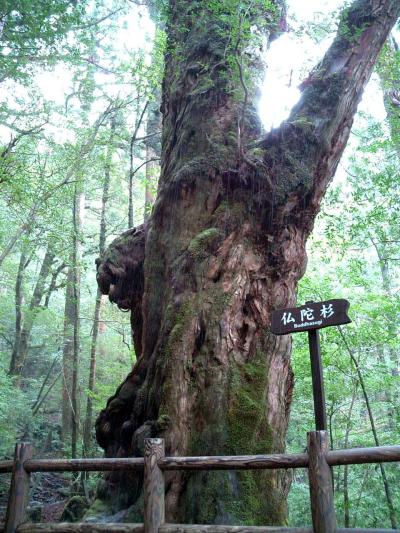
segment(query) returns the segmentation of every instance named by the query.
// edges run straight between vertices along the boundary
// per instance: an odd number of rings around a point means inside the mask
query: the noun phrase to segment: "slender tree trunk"
[[[54,369],[54,368],[59,361],[58,358],[54,358],[54,359],[43,381],[36,399],[32,405],[32,411],[34,412],[38,404],[41,402],[42,398],[42,394],[49,379]]]
[[[379,243],[373,238],[370,239],[375,249],[378,259],[380,268],[382,284],[382,288],[384,292],[389,299],[393,299],[392,288],[392,282],[389,269],[389,262],[388,257],[392,254],[385,243]],[[389,388],[384,391],[387,407],[389,427],[393,431],[396,427],[396,421],[400,412],[399,399],[400,395],[399,391],[400,389],[395,379],[394,381],[393,388]],[[393,377],[400,376],[399,367],[399,356],[395,347],[391,345],[387,349],[383,348],[381,358]],[[390,313],[385,313],[387,325],[388,339],[397,338],[398,334],[398,324]]]
[[[399,49],[395,40],[391,35],[378,59],[377,70],[380,79],[380,83],[384,96],[384,104],[387,115],[387,121],[389,125],[391,139],[396,151],[398,162],[400,162],[400,118],[399,114],[400,100],[400,82]],[[371,238],[378,257],[382,281],[382,286],[388,298],[393,298],[393,289],[390,268],[390,262],[389,258],[396,254],[399,243],[396,228],[393,235],[390,229],[387,236],[388,242],[381,242],[377,239]],[[387,398],[388,408],[389,427],[393,430],[396,426],[396,421],[400,415],[399,401],[400,397],[400,386],[394,381],[394,392],[387,390],[385,394]],[[400,375],[400,358],[395,347],[389,346],[387,350],[392,376],[396,377]],[[392,317],[388,317],[388,336],[395,339],[398,335],[398,323]]]
[[[385,245],[382,243],[377,243],[374,238],[371,238],[371,241],[375,249],[377,256],[381,275],[382,287],[383,290],[388,297],[392,296],[392,286],[389,271],[389,262],[387,258],[389,255],[389,250],[385,250]]]
[[[160,105],[159,98],[156,98],[149,106],[147,121],[147,125],[146,136],[148,137],[146,141],[146,170],[145,193],[144,216],[144,221],[148,221],[155,199],[155,193],[160,170],[160,166],[158,160],[161,155],[161,148],[159,135],[156,134],[161,130],[161,114],[159,110]]]
[[[61,376],[62,371],[60,371],[53,379],[48,388],[34,408],[32,410],[32,415],[34,416],[36,415],[48,396],[57,382]]]
[[[97,341],[99,332],[100,316],[102,300],[102,295],[99,287],[97,290],[92,330],[91,346],[90,351],[90,362],[88,391],[86,409],[86,414],[83,438],[83,453],[86,457],[90,450],[92,439],[93,405],[92,394],[95,390],[96,376]],[[111,177],[111,166],[113,149],[112,149],[115,132],[115,120],[112,118],[110,126],[110,136],[107,150],[104,176],[100,222],[99,245],[99,252],[101,256],[105,249],[107,224],[106,217],[106,213],[109,197],[109,193]]]
[[[40,309],[40,304],[45,292],[45,286],[55,256],[49,247],[48,247],[44,256],[29,306],[27,310],[25,318],[20,334],[18,350],[15,351],[14,362],[14,367],[12,373],[16,375],[22,374],[29,348],[29,343],[34,322],[35,319]]]
[[[365,486],[366,486],[373,467],[373,465],[365,465],[365,468],[363,478],[361,482],[358,497],[356,498],[353,506],[355,510],[353,521],[353,528],[356,528],[358,516],[358,514],[360,507],[360,503],[364,492]],[[364,524],[364,516],[363,515],[361,519],[363,526]]]
[[[282,25],[276,8],[272,13],[254,2],[230,13],[231,3],[211,4],[199,1],[177,0],[169,4],[166,63],[163,87],[163,131],[161,172],[158,194],[151,218],[145,226],[123,233],[106,251],[97,269],[100,289],[122,308],[132,310],[132,324],[137,363],[100,415],[96,427],[98,441],[108,455],[141,455],[144,437],[163,435],[169,455],[192,455],[283,452],[293,383],[290,361],[290,336],[277,337],[270,333],[270,314],[272,310],[295,304],[297,283],[306,268],[305,246],[321,202],[348,139],[353,117],[376,57],[400,11],[398,0],[385,0],[377,6],[374,0],[358,0],[344,12],[338,35],[322,62],[303,85],[303,95],[288,120],[258,143],[261,132],[253,102],[257,91],[244,67],[254,74],[260,63],[259,46],[249,46],[237,29],[267,22],[260,30],[272,31]],[[166,494],[167,521],[203,523],[285,523],[288,480],[282,472],[170,473]],[[104,495],[116,506],[139,505],[140,479],[125,473],[110,473]]]
[[[133,198],[134,176],[136,171],[134,169],[134,152],[135,144],[139,130],[143,122],[145,115],[149,102],[147,101],[138,116],[135,127],[131,137],[129,150],[130,164],[128,178],[128,227],[132,228],[134,224],[133,219]]]
[[[80,414],[78,382],[79,376],[80,333],[80,323],[79,319],[80,311],[81,264],[81,253],[84,207],[85,197],[82,188],[82,183],[78,182],[75,187],[75,196],[73,210],[73,222],[74,226],[73,243],[73,251],[72,255],[74,271],[73,296],[74,306],[73,335],[72,385],[72,391],[71,395],[72,405],[72,422],[71,445],[71,454],[72,458],[76,458],[78,454],[77,448],[78,446],[79,422]]]
[[[15,322],[15,334],[9,369],[9,374],[13,375],[18,374],[20,346],[23,323],[23,308],[24,304],[23,283],[23,278],[25,270],[29,261],[27,261],[27,253],[24,249],[21,253],[15,287],[15,311],[16,315]]]
[[[348,465],[344,465],[343,491],[344,501],[344,527],[349,529],[350,525],[350,503],[348,485]],[[351,419],[356,397],[357,385],[355,385],[353,391],[347,419],[346,427],[344,444],[344,448],[348,448],[350,433],[352,425]]]
[[[80,266],[77,261],[80,255],[80,243],[82,223],[84,195],[81,191],[82,184],[79,178],[75,184],[73,204],[73,229],[70,262],[67,274],[65,304],[63,340],[62,401],[62,424],[61,439],[64,444],[68,442],[72,433],[73,448],[76,453],[76,447],[78,416],[73,406],[78,404],[76,395],[78,378],[77,368],[79,345],[79,318]],[[92,149],[99,130],[111,113],[115,112],[110,104],[106,110],[100,114],[94,125],[89,136],[81,145],[76,158],[68,170],[66,178],[61,182],[61,186],[69,182],[74,174],[80,175],[82,162]]]
[[[64,321],[63,340],[63,357],[62,366],[63,370],[62,379],[62,421],[61,440],[65,444],[70,441],[72,413],[72,370],[73,348],[74,314],[75,314],[73,285],[74,283],[74,272],[73,267],[71,264],[68,268],[67,277],[65,299]]]
[[[0,255],[0,266],[12,251],[14,247],[22,235],[26,232],[28,228],[28,224],[22,224],[16,231],[14,234],[10,239],[8,243],[1,254]]]
[[[67,443],[71,439],[71,448],[72,456],[76,458],[79,419],[78,384],[79,349],[79,328],[80,288],[81,235],[83,219],[84,197],[79,180],[75,186],[72,211],[73,227],[70,264],[68,268],[65,303],[64,328],[63,363],[62,377],[63,381],[62,408],[62,442]]]
[[[374,418],[364,379],[358,362],[343,332],[342,327],[337,326],[345,346],[349,354],[355,368],[363,394],[366,406],[371,427],[371,429],[374,440],[376,446],[380,446],[380,443],[377,432]],[[393,529],[397,529],[397,522],[396,513],[393,502],[392,493],[384,465],[380,462],[379,466],[384,487],[391,525]]]
[[[98,288],[96,295],[95,307],[93,321],[90,354],[90,364],[89,373],[88,392],[86,406],[86,414],[84,426],[83,441],[83,455],[86,457],[90,455],[90,451],[92,440],[93,408],[93,404],[92,393],[94,392],[96,383],[96,369],[97,347],[97,341],[99,332],[100,316],[102,301],[102,294]]]

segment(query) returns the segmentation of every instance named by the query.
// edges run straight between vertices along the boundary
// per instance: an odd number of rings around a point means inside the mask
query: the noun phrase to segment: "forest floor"
[[[32,476],[29,510],[33,521],[48,522],[55,522],[59,521],[65,506],[69,498],[69,492],[71,484],[71,480],[64,475],[56,473],[38,473]],[[9,482],[4,480],[1,487],[0,496],[0,521],[4,521],[6,512],[8,496]]]

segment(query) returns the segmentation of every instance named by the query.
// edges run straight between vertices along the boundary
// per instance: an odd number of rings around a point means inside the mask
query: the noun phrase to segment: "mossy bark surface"
[[[358,0],[345,14],[346,34],[342,29],[325,58],[306,82],[303,97],[286,123],[263,138],[253,104],[255,90],[250,78],[244,86],[240,60],[224,8],[230,2],[210,3],[178,0],[170,2],[167,28],[168,42],[163,90],[163,132],[161,176],[153,212],[145,227],[127,232],[109,247],[98,266],[98,279],[102,291],[123,308],[131,308],[137,363],[100,415],[96,425],[98,441],[108,456],[141,455],[145,437],[164,437],[167,455],[249,454],[283,452],[293,384],[290,362],[291,338],[273,336],[268,329],[272,310],[296,304],[296,286],[306,267],[305,245],[322,199],[346,143],[355,110],[377,54],[400,10],[397,1]],[[258,473],[168,473],[166,487],[167,522],[245,524],[285,524],[288,478],[277,471]],[[117,508],[132,506],[133,512],[140,512],[141,478],[114,472],[107,477],[99,494]],[[263,2],[265,12],[246,10],[247,16],[254,16],[256,29],[270,35],[282,24],[280,4]],[[261,63],[253,47],[248,54],[247,69],[256,72]]]

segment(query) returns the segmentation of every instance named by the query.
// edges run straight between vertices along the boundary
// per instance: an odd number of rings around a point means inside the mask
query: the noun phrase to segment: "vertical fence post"
[[[26,472],[23,465],[24,461],[28,460],[32,458],[33,450],[32,445],[28,443],[18,443],[15,448],[14,461],[6,516],[5,529],[5,533],[15,533],[17,527],[26,520],[26,512],[29,500],[30,474]]]
[[[158,528],[165,522],[164,492],[165,494],[164,479],[164,474],[158,466],[157,461],[161,458],[165,456],[164,441],[163,439],[154,438],[145,440],[144,467],[144,529],[145,533],[158,533]]]
[[[326,431],[313,431],[308,433],[308,445],[309,465],[308,470],[313,528],[315,533],[334,533],[336,529],[336,519],[334,506],[333,483],[331,469],[326,459],[326,454],[328,451],[328,437]]]

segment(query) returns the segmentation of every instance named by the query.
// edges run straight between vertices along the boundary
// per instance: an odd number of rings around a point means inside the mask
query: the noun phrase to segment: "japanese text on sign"
[[[320,310],[318,318],[314,317],[314,309],[309,308],[301,309],[300,314],[300,323],[296,323],[296,320],[291,312],[284,312],[281,320],[285,326],[286,325],[292,322],[294,328],[300,328],[305,326],[318,325],[322,325],[322,320],[320,320],[320,317],[324,318],[328,318],[334,315],[334,310],[332,304],[327,305],[323,304]]]
[[[304,331],[312,329],[317,329],[329,326],[343,324],[351,322],[347,314],[349,302],[343,299],[331,300],[321,302],[310,302],[301,307],[284,309],[273,312],[271,316],[271,331],[276,334],[280,335],[297,331]]]

